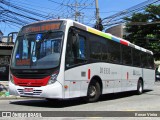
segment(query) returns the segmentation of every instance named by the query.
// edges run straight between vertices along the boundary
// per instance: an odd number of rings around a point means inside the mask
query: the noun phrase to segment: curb
[[[8,96],[6,97],[0,97],[0,100],[9,100],[14,99],[12,100],[17,99],[17,100],[20,99],[32,99],[30,97],[26,97],[14,96]]]

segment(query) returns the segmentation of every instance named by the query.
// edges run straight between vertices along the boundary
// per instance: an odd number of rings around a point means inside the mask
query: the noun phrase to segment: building
[[[12,37],[8,36],[10,37],[6,36],[3,36],[3,34],[4,33],[0,32],[1,37],[0,48],[0,81],[1,83],[5,81],[8,81],[9,75],[9,67],[11,55],[14,44],[12,40],[10,39],[14,37],[10,36]]]
[[[9,68],[11,53],[14,45],[13,44],[9,44],[9,45],[5,43],[0,43],[0,82],[3,81],[8,81]]]
[[[3,34],[1,30],[0,31],[0,43],[2,40]]]
[[[124,25],[122,24],[120,24],[109,28],[104,32],[109,33],[113,35],[118,37],[123,38],[124,32]]]
[[[3,36],[1,40],[2,43],[7,43],[8,37],[7,36]]]

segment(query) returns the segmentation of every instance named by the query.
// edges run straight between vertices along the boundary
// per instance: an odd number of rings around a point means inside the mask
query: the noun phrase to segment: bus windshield
[[[25,34],[21,36],[18,36],[16,41],[14,50],[12,58],[11,65],[12,68],[22,69],[41,69],[54,68],[58,66],[59,65],[60,57],[61,50],[62,46],[63,32],[55,32],[50,31],[43,33],[29,34]]]

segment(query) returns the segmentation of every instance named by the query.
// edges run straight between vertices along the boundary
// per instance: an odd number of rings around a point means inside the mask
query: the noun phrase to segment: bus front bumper
[[[63,92],[62,88],[63,89],[61,84],[57,81],[53,84],[40,87],[30,87],[18,86],[14,84],[10,81],[9,82],[9,91],[10,95],[20,96],[31,97],[47,98],[63,99]]]

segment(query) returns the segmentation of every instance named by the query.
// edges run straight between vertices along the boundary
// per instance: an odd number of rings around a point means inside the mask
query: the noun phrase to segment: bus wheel
[[[139,95],[143,93],[143,85],[142,80],[139,80],[137,84],[137,94]]]
[[[91,83],[89,85],[87,95],[87,102],[96,102],[99,98],[101,94],[101,90],[99,82],[98,82],[95,80],[91,81]]]

